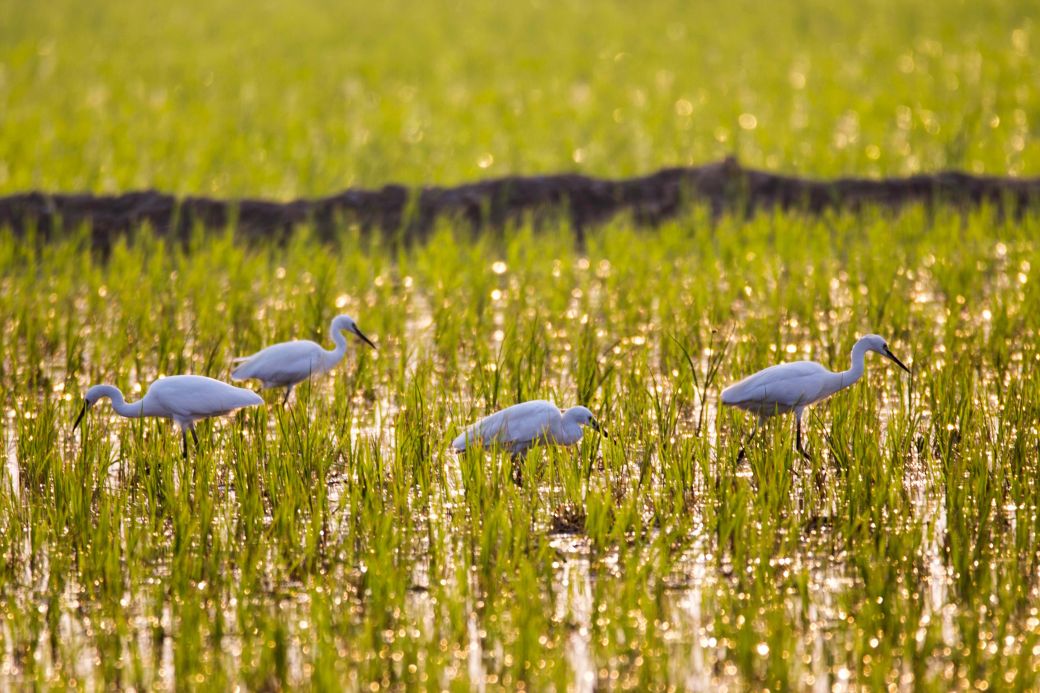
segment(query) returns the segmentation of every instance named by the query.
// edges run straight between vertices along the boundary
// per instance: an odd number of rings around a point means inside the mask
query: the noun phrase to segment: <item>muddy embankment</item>
[[[1014,216],[1040,204],[1040,178],[987,177],[951,172],[882,179],[844,178],[820,180],[747,169],[730,159],[704,166],[663,169],[648,176],[611,180],[571,174],[505,177],[451,187],[408,187],[392,184],[378,189],[349,189],[331,196],[282,202],[259,199],[219,199],[189,196],[181,198],[151,190],[114,195],[73,194],[32,192],[0,197],[0,225],[20,235],[34,229],[38,238],[50,238],[67,230],[89,225],[96,249],[106,250],[115,239],[146,223],[161,235],[186,240],[197,226],[223,228],[232,223],[241,239],[283,237],[300,224],[310,224],[320,236],[332,235],[344,224],[356,224],[367,230],[382,230],[409,239],[422,239],[440,218],[455,219],[476,229],[500,229],[527,219],[567,219],[579,231],[624,214],[639,224],[653,225],[674,217],[693,205],[706,205],[715,214],[747,214],[780,208],[814,214],[829,210],[857,210],[868,206],[895,209],[914,203],[951,205],[966,210],[985,203]]]

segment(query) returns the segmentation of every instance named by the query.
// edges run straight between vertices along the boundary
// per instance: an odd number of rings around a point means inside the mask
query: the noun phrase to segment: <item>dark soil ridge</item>
[[[462,221],[474,228],[501,228],[526,219],[567,219],[580,233],[586,228],[626,213],[638,224],[653,225],[677,216],[694,204],[707,205],[715,216],[726,213],[751,214],[761,210],[798,210],[814,214],[830,210],[858,210],[868,207],[897,209],[912,203],[952,205],[962,209],[988,204],[1004,213],[1019,214],[1040,204],[1040,179],[979,176],[953,171],[885,179],[844,178],[817,180],[744,168],[732,159],[701,166],[663,169],[646,176],[614,180],[572,174],[505,177],[450,187],[388,185],[379,189],[349,189],[331,196],[282,202],[250,198],[227,200],[190,196],[181,198],[151,190],[114,195],[27,193],[0,197],[0,225],[22,236],[35,229],[38,237],[51,238],[65,230],[89,226],[95,248],[106,249],[117,239],[146,223],[160,235],[186,240],[196,227],[225,228],[232,224],[241,239],[284,237],[300,224],[310,224],[321,237],[333,237],[344,225],[355,224],[366,230],[381,229],[411,239],[423,238],[440,218]]]

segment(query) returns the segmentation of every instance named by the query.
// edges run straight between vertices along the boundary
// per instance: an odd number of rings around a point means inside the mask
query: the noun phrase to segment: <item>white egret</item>
[[[584,406],[576,406],[561,411],[555,404],[544,400],[535,400],[517,404],[487,416],[468,427],[452,443],[453,450],[463,452],[472,445],[487,447],[497,446],[509,452],[514,459],[514,481],[519,482],[517,463],[525,457],[529,449],[538,445],[558,445],[569,446],[577,443],[583,438],[583,427],[587,426],[597,431],[602,431],[592,412]]]
[[[330,328],[331,338],[336,345],[336,349],[326,350],[315,342],[307,340],[296,340],[279,343],[268,347],[250,356],[237,358],[233,362],[241,364],[232,373],[232,379],[236,381],[259,379],[262,383],[263,388],[287,387],[283,404],[287,402],[294,386],[314,375],[326,372],[335,367],[345,355],[347,343],[342,331],[351,332],[375,350],[375,345],[361,332],[353,318],[346,315],[340,315],[333,319]]]
[[[116,386],[102,384],[93,386],[87,390],[83,407],[73,426],[73,431],[77,428],[88,410],[99,400],[106,397],[110,398],[114,410],[124,418],[159,417],[173,420],[181,428],[184,458],[188,456],[187,432],[191,432],[196,445],[198,441],[194,426],[195,422],[206,418],[227,415],[241,408],[263,404],[262,398],[250,390],[233,386],[208,377],[193,375],[178,375],[159,379],[152,384],[142,399],[131,403],[126,402],[122,393]]]
[[[878,353],[893,361],[905,371],[911,372],[889,349],[884,339],[877,335],[871,334],[858,339],[851,352],[851,369],[834,373],[815,361],[801,361],[781,364],[764,369],[725,389],[722,393],[721,402],[725,405],[734,406],[757,415],[758,421],[748,441],[753,437],[759,425],[771,416],[793,411],[796,419],[796,448],[805,458],[809,457],[802,445],[801,434],[801,422],[803,411],[807,406],[822,400],[855,383],[863,376],[865,364],[865,355],[869,350]]]

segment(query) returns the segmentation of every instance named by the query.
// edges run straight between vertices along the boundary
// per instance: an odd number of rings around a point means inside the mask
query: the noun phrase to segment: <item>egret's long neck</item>
[[[330,337],[335,344],[335,348],[331,350],[325,350],[324,365],[326,369],[330,369],[336,365],[344,356],[346,351],[347,343],[346,339],[341,330],[334,323],[330,330]]]
[[[558,443],[565,445],[571,445],[581,440],[583,433],[581,425],[575,420],[567,416],[567,410],[563,414],[560,419],[556,424],[557,430],[553,432],[553,436]]]
[[[847,387],[855,383],[863,376],[865,368],[865,355],[868,350],[866,345],[861,340],[854,345],[851,355],[851,367],[847,370],[841,372],[842,379],[841,383],[841,387]]]
[[[143,416],[143,408],[139,402],[130,403],[126,402],[122,393],[118,388],[114,386],[107,385],[98,387],[97,396],[102,397],[108,397],[114,410],[121,416],[131,418],[137,418]]]

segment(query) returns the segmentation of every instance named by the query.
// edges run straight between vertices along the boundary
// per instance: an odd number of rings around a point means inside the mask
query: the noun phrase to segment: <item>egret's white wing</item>
[[[296,383],[324,370],[322,357],[325,352],[316,342],[305,340],[279,343],[266,348],[249,357],[232,372],[232,380],[260,379],[267,386],[287,385]]]
[[[458,451],[463,451],[471,443],[478,443],[486,447],[495,444],[508,448],[525,447],[542,440],[551,434],[552,428],[561,418],[561,410],[550,401],[536,400],[515,405],[490,415],[470,426],[452,442],[452,447]]]
[[[254,392],[243,388],[235,387],[208,377],[192,375],[183,375],[163,378],[153,383],[146,395],[145,414],[163,416],[179,420],[194,420],[227,414],[244,407],[263,404],[262,398]]]
[[[722,404],[734,406],[763,415],[789,411],[800,406],[805,406],[832,392],[828,390],[835,375],[818,363],[810,361],[801,361],[772,366],[752,375],[725,389],[722,393]]]

